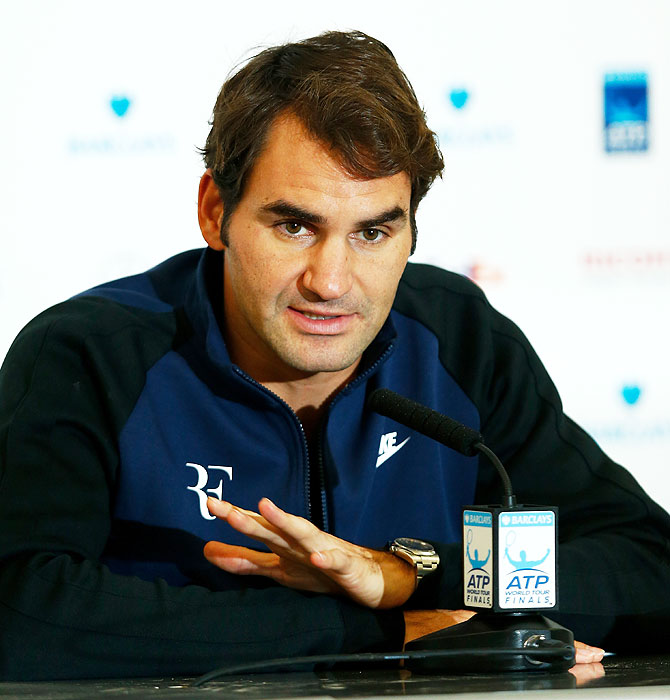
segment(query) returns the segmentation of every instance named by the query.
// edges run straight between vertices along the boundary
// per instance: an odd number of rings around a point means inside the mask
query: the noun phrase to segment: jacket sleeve
[[[399,611],[375,612],[333,597],[306,594],[280,587],[214,592],[199,586],[171,587],[160,580],[153,582],[113,574],[94,561],[69,554],[48,552],[19,556],[0,561],[0,680],[21,680],[199,674],[223,665],[288,656],[378,650],[400,650],[405,629]]]
[[[670,517],[642,489],[628,471],[613,462],[589,435],[564,414],[558,393],[536,353],[516,326],[486,304],[482,309],[489,319],[482,327],[480,373],[486,379],[477,386],[476,399],[482,415],[481,431],[490,447],[498,454],[509,472],[519,503],[559,506],[559,614],[555,618],[573,630],[578,639],[614,650],[668,649],[667,625],[670,620]],[[500,503],[501,483],[489,462],[481,457],[476,503]]]
[[[117,370],[106,366],[117,350],[114,333],[103,339],[104,356],[95,356],[102,343],[69,331],[71,306],[36,319],[16,340],[0,373],[0,679],[7,680],[197,674],[225,664],[281,656],[401,648],[404,628],[400,611],[374,612],[341,599],[275,587],[215,592],[203,586],[170,587],[161,579],[152,582],[113,574],[100,561],[111,528],[111,508],[118,459],[116,437],[127,406],[133,405],[133,388],[142,385],[144,371],[163,350],[161,345],[172,337],[170,313],[165,316],[165,334],[156,326],[151,341],[144,332],[134,354],[143,356],[138,366],[126,365],[117,381],[108,381]],[[77,313],[80,325],[82,313],[100,313],[94,302],[85,301]],[[131,315],[122,322],[129,328],[143,321]],[[131,334],[124,334],[123,343],[133,342]]]
[[[545,369],[525,338],[512,323],[495,313],[491,326],[491,341],[496,350],[487,404],[492,409],[484,416],[483,432],[508,468],[520,502],[559,506],[559,592],[560,618],[582,639],[601,643],[610,649],[657,649],[662,644],[668,646],[667,625],[670,615],[670,603],[666,592],[670,589],[670,518],[643,490],[629,472],[613,462],[584,431],[564,414],[559,396]],[[480,502],[489,501],[499,489],[491,468],[481,463]]]
[[[445,286],[445,273],[420,265],[423,273],[409,285],[407,295],[419,295],[421,320],[437,334],[441,362],[475,404],[481,417],[480,429],[488,446],[499,456],[508,471],[519,503],[559,506],[559,613],[550,615],[574,631],[577,638],[585,642],[604,645],[609,650],[657,650],[669,647],[670,599],[670,516],[642,490],[630,473],[612,461],[586,433],[564,414],[557,390],[527,339],[511,321],[494,310],[476,285],[452,275]],[[422,583],[413,603],[443,607],[462,607],[460,545],[437,545],[445,564],[442,576]],[[480,457],[475,504],[501,503],[500,478],[486,458]]]

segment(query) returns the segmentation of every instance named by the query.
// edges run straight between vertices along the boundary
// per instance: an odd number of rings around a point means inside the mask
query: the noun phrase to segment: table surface
[[[539,698],[551,700],[572,696],[578,691],[582,700],[605,698],[660,698],[670,700],[670,654],[655,656],[624,657],[608,656],[602,663],[579,666],[579,675],[570,672],[554,673],[507,673],[472,675],[417,675],[401,669],[369,669],[257,674],[232,676],[196,688],[191,685],[193,678],[177,678],[0,683],[0,697],[64,700],[77,700],[99,696],[136,698],[161,696],[167,698],[203,698],[213,694],[229,698],[259,699],[280,698],[387,698],[419,695],[425,700],[449,695],[451,700],[462,698],[469,700],[490,699],[492,693],[500,693],[500,698],[507,698],[511,692],[524,691],[524,700]]]

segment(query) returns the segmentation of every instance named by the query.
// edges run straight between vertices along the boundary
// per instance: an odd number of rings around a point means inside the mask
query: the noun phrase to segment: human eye
[[[280,231],[290,237],[294,237],[306,234],[308,231],[304,225],[297,221],[286,221],[288,222],[283,222],[277,225]]]
[[[367,243],[381,243],[386,236],[386,235],[381,229],[375,228],[367,228],[369,229],[364,229],[356,233],[355,236],[357,239]]]

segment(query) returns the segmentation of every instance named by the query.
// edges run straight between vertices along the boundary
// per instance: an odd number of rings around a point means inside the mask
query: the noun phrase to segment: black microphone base
[[[410,671],[421,673],[487,673],[505,671],[564,671],[574,666],[574,637],[571,631],[539,614],[516,613],[498,614],[478,613],[467,621],[414,640],[405,645],[405,651],[448,650],[463,650],[463,656],[453,656],[441,658],[410,659],[405,662]],[[548,648],[552,646],[573,646],[572,658],[534,658],[523,653],[529,649]],[[480,648],[489,648],[519,650],[519,654],[481,657],[467,656],[467,650]]]

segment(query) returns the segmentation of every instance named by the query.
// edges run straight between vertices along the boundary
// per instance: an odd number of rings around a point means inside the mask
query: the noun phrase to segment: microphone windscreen
[[[440,413],[388,389],[382,388],[371,392],[366,405],[369,409],[394,420],[433,439],[434,439],[466,456],[472,456],[479,453],[473,446],[477,443],[483,443],[483,438],[480,433]]]

